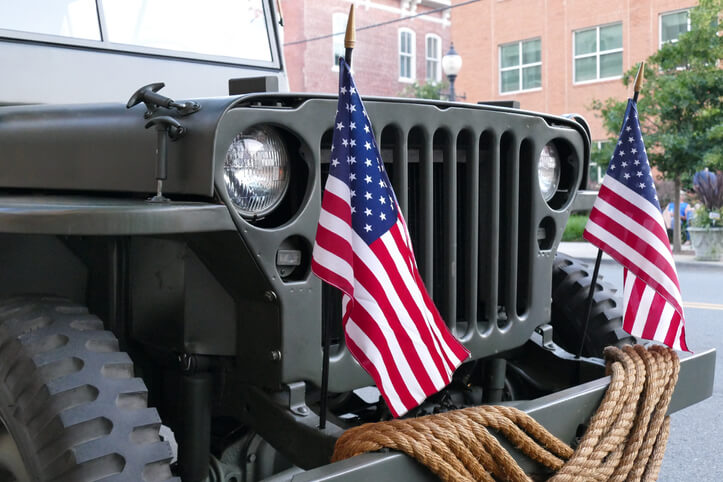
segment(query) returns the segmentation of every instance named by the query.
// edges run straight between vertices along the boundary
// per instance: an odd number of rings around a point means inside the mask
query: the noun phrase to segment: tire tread
[[[553,269],[552,313],[553,337],[556,342],[571,353],[577,353],[583,334],[585,312],[593,273],[584,263],[559,252],[555,258]],[[582,354],[586,356],[602,357],[602,352],[605,346],[620,346],[635,343],[636,339],[622,330],[622,303],[613,286],[599,277],[596,283],[587,334]]]
[[[10,401],[0,406],[3,417],[23,445],[34,449],[27,455],[35,465],[41,480],[84,482],[100,480],[130,481],[151,480],[173,480],[169,464],[172,456],[169,443],[161,441],[158,432],[161,422],[156,410],[147,406],[147,391],[142,380],[133,376],[133,364],[126,353],[118,351],[118,344],[113,333],[104,330],[102,321],[88,312],[87,308],[59,298],[47,297],[16,297],[0,301],[0,355],[4,361],[0,367],[0,388]]]

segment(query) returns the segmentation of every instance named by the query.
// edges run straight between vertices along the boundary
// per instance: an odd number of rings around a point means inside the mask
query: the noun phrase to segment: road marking
[[[719,310],[723,311],[723,305],[719,304],[706,303],[702,302],[684,302],[683,305],[685,308],[702,309],[715,310]]]

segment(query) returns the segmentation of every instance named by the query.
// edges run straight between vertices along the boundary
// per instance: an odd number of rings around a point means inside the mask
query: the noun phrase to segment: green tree
[[[447,91],[449,86],[446,80],[438,83],[432,82],[421,83],[416,82],[404,88],[400,95],[403,97],[407,97],[423,99],[432,99],[437,100],[441,99],[443,94]]]
[[[691,31],[681,35],[677,42],[666,44],[646,60],[645,79],[638,104],[638,112],[650,163],[675,183],[674,222],[674,252],[680,252],[680,220],[679,216],[680,192],[683,181],[688,181],[695,171],[707,167],[717,170],[723,168],[723,72],[719,60],[723,58],[723,38],[718,34],[719,26],[718,18],[723,8],[723,0],[701,0],[699,6],[691,10]],[[595,100],[592,107],[601,113],[605,127],[612,138],[616,138],[622,123],[626,103],[617,99],[609,98],[603,101]],[[634,79],[637,70],[637,66],[625,73],[623,83],[628,86]]]

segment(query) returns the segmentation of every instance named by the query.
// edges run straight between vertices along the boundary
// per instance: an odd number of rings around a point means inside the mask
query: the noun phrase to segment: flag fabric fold
[[[312,257],[312,271],[320,278],[343,291],[343,309],[342,320],[347,348],[373,379],[394,416],[401,416],[450,382],[453,372],[469,354],[448,329],[427,292],[417,268],[408,231],[376,144],[370,122],[347,65],[342,58],[340,62],[339,97],[331,150],[329,174],[323,194],[320,217]]]
[[[689,351],[685,339],[683,306],[679,282],[642,137],[635,102],[631,99],[628,103],[618,142],[583,234],[584,238],[619,262],[624,267],[623,300],[623,329],[631,335],[645,339],[659,341],[674,349]]]

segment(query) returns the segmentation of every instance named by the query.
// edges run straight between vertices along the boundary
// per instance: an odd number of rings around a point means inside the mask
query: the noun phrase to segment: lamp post
[[[454,87],[454,83],[462,65],[462,57],[456,52],[452,43],[451,42],[450,49],[442,58],[442,68],[450,83],[449,101],[455,101],[456,97]]]

